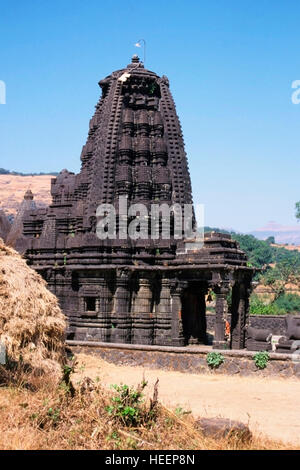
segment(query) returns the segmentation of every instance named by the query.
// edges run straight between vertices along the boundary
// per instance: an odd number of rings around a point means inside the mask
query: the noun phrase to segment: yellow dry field
[[[47,175],[28,176],[6,175],[0,175],[0,209],[4,210],[6,214],[16,214],[25,194],[26,190],[31,189],[34,195],[34,199],[38,206],[47,205],[51,202],[50,192],[51,184],[51,180],[55,176]]]

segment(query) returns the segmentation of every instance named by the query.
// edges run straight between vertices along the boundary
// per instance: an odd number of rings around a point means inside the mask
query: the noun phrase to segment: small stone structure
[[[18,252],[22,254],[26,248],[27,243],[26,242],[27,240],[23,238],[23,223],[26,213],[36,210],[36,205],[34,200],[34,196],[31,190],[29,189],[25,192],[23,200],[16,215],[8,233],[6,239],[7,244],[14,247]]]
[[[249,326],[246,331],[247,340],[246,341],[246,346],[247,350],[254,351],[269,351],[272,349],[271,340],[272,336],[272,332],[270,330],[260,329]]]
[[[279,338],[278,346],[276,344],[276,351],[280,353],[293,353],[299,350],[299,358],[300,356],[300,315],[288,315],[285,320],[286,322],[286,336]]]

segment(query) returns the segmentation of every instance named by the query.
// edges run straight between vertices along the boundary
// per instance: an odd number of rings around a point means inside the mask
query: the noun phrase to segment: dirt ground
[[[280,379],[228,376],[224,375],[192,374],[139,367],[121,366],[106,362],[99,358],[84,354],[79,354],[77,372],[74,377],[75,383],[87,376],[93,379],[97,377],[107,387],[115,383],[125,383],[129,385],[136,385],[142,378],[144,374],[148,384],[148,393],[151,394],[154,382],[159,378],[159,398],[164,404],[173,408],[179,407],[192,411],[194,416],[203,416],[212,417],[217,416],[239,420],[248,424],[253,433],[263,435],[278,441],[295,445],[300,447],[300,380],[294,379]]]

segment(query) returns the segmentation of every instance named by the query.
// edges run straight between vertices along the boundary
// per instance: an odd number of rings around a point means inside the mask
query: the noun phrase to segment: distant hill
[[[278,224],[272,221],[265,226],[255,230],[250,233],[260,240],[264,240],[269,237],[274,236],[276,243],[282,244],[295,245],[300,245],[300,225],[290,226],[286,226]]]
[[[24,176],[49,175],[57,176],[58,174],[58,172],[54,172],[44,173],[43,172],[37,173],[24,173],[20,172],[12,171],[2,168],[0,168],[0,175],[13,175]]]
[[[0,176],[0,208],[9,216],[15,216],[22,201],[25,193],[27,189],[31,189],[34,195],[34,199],[36,203],[37,207],[43,207],[48,205],[51,201],[50,189],[51,187],[51,180],[55,175],[51,174],[45,175],[44,174],[38,175],[18,175],[10,173],[2,174]]]

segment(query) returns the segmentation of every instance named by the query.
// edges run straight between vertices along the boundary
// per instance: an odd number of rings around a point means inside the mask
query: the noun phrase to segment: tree
[[[260,280],[262,284],[268,287],[273,291],[274,297],[272,303],[276,302],[279,298],[285,294],[287,285],[290,284],[296,285],[300,289],[300,264],[299,259],[295,258],[292,262],[289,260],[282,260],[276,263],[274,268],[267,269],[265,273],[262,275]]]
[[[295,215],[299,222],[300,218],[300,201],[298,201],[297,203],[296,201],[295,208],[296,212]]]
[[[275,237],[273,236],[269,236],[265,241],[268,245],[273,244],[275,244]]]
[[[260,240],[256,239],[253,235],[247,235],[239,234],[232,232],[232,238],[239,242],[241,249],[246,252],[250,263],[256,267],[261,268],[273,262],[273,248],[265,241]]]

